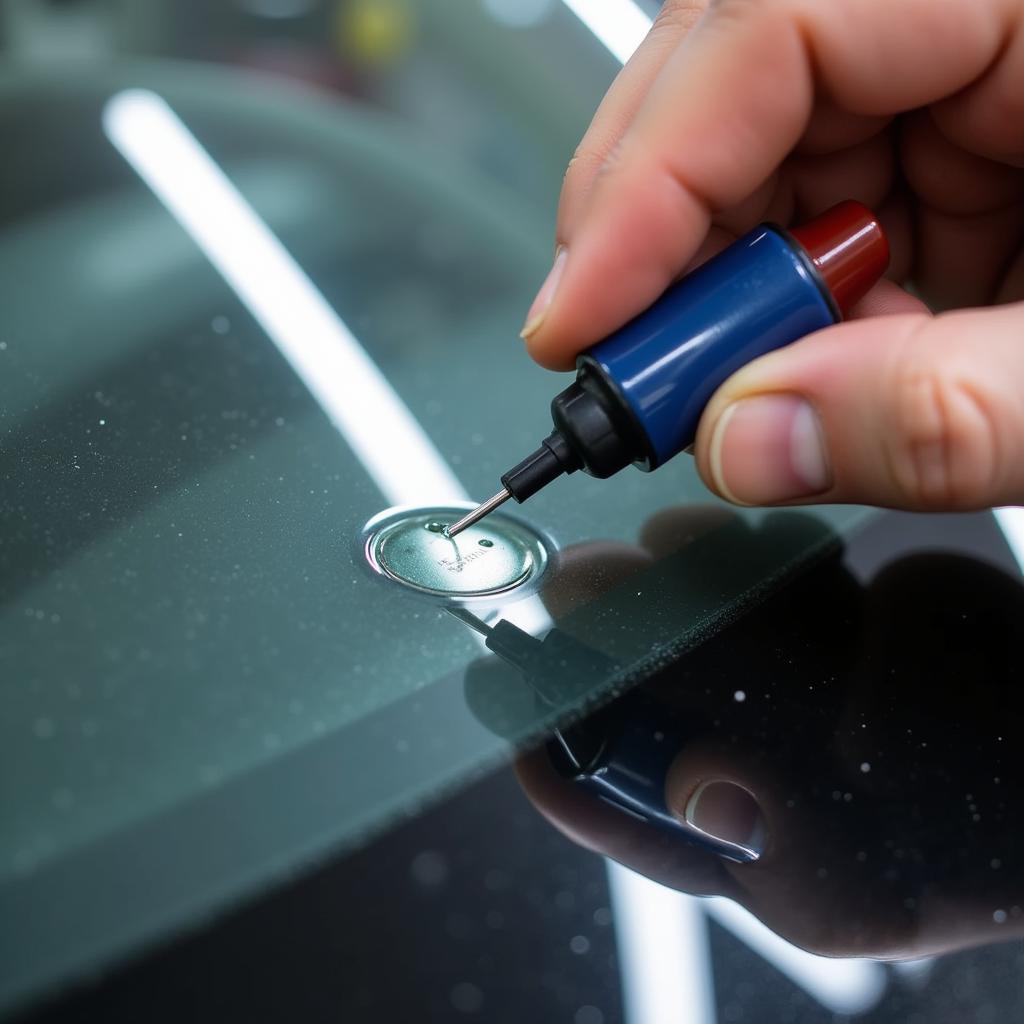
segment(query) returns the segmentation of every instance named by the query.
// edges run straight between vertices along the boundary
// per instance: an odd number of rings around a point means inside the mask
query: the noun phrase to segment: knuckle
[[[668,33],[674,36],[687,32],[697,23],[714,0],[665,0],[654,20],[649,31],[650,36]]]
[[[731,33],[740,29],[747,29],[753,26],[765,26],[790,20],[795,16],[793,7],[799,0],[711,0],[708,11],[708,28],[718,32]]]
[[[613,127],[603,126],[599,116],[593,122],[568,163],[563,178],[563,189],[573,190],[578,187],[583,191],[587,190],[595,178],[613,169],[619,163],[622,147],[622,132]],[[667,36],[666,42],[674,41],[688,33],[702,17],[711,0],[665,0],[648,33],[649,38]]]
[[[970,353],[957,346],[909,344],[895,365],[887,453],[890,473],[897,493],[913,507],[924,509],[964,509],[986,507],[999,488],[1000,442],[996,402],[978,382],[970,367]]]
[[[582,151],[580,147],[577,147],[567,164],[563,176],[563,190],[572,188],[577,178],[583,174],[589,162],[589,153]]]
[[[626,151],[626,141],[622,138],[618,138],[605,152],[597,172],[602,176],[614,171],[623,165]]]
[[[584,142],[576,150],[566,166],[562,182],[562,198],[581,197],[588,192],[594,180],[599,173],[606,158],[606,151]]]
[[[571,192],[580,197],[589,194],[595,186],[620,166],[623,152],[623,140],[617,139],[603,145],[581,147],[570,161],[563,180],[563,194]]]
[[[772,0],[710,0],[709,7],[717,17],[745,16],[753,8],[766,6]]]
[[[608,161],[614,159],[616,152],[621,144],[621,139],[615,132],[603,130],[592,125],[577,147],[568,163],[564,177],[565,182],[572,183],[581,180],[587,181],[601,170]]]

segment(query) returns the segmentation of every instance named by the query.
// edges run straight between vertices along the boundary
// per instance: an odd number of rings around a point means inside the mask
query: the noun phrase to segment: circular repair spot
[[[547,563],[547,549],[541,538],[524,524],[500,514],[494,514],[449,539],[443,529],[461,518],[469,508],[452,507],[398,510],[376,517],[367,526],[366,555],[370,565],[376,572],[421,593],[457,600],[498,595],[522,586],[538,577]]]

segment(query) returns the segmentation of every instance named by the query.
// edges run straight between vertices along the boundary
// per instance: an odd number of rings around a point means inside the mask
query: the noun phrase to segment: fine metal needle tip
[[[446,609],[448,612],[481,635],[487,638],[492,634],[493,630],[489,625],[467,610],[459,606],[448,606]]]
[[[487,515],[513,496],[504,486],[502,490],[452,525],[444,529],[444,536],[452,538]]]

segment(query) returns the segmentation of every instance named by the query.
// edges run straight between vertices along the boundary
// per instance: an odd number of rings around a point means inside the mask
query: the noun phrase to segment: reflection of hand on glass
[[[664,784],[665,804],[696,840],[693,844],[624,813],[558,773],[547,750],[523,758],[518,771],[527,794],[547,817],[573,840],[674,888],[701,895],[723,894],[740,902],[788,940],[812,951],[837,955],[918,956],[1024,934],[1024,835],[1017,796],[1024,787],[1024,755],[1013,741],[1024,719],[1024,695],[1018,693],[1014,625],[1024,614],[1024,589],[995,569],[957,556],[921,556],[891,565],[860,591],[837,562],[819,568],[810,586],[799,581],[644,687],[668,709],[703,723],[673,751]],[[749,864],[715,855],[706,838],[757,854]],[[586,551],[570,552],[571,573],[586,575]],[[550,601],[555,613],[572,602],[571,588]],[[617,565],[627,573],[631,555],[623,547]],[[651,558],[650,549],[633,553],[633,561]]]
[[[975,307],[932,317],[919,300],[890,282],[874,289],[855,319],[755,361],[725,383],[704,412],[694,454],[704,479],[719,495],[747,505],[836,500],[920,509],[978,508],[1024,501],[1024,417],[1018,397],[1024,382],[1023,307],[1024,286],[1024,219],[1020,103],[1024,12],[999,0],[889,0],[776,0],[770,2],[674,0],[613,85],[568,168],[560,203],[555,264],[529,313],[524,335],[536,360],[558,369],[642,310],[687,266],[721,248],[761,220],[798,221],[851,197],[878,209],[893,245],[892,275],[940,308]]]

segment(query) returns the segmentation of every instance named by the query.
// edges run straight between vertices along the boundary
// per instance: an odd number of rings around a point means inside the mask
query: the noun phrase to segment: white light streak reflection
[[[755,916],[734,901],[718,897],[701,901],[709,916],[732,933],[822,1005],[836,1014],[853,1015],[864,1013],[878,1003],[886,988],[888,980],[885,967],[878,962],[866,959],[825,957],[806,952],[777,935]]]
[[[698,900],[662,886],[612,861],[606,861],[620,971],[625,1019],[632,1024],[714,1024],[716,1016],[706,921]]]
[[[632,0],[563,0],[564,4],[577,16],[620,63],[625,63],[643,40],[652,25],[652,19]]]
[[[161,96],[147,90],[129,90],[114,95],[105,106],[103,121],[108,138],[198,245],[282,353],[323,410],[342,433],[373,480],[391,504],[423,504],[468,498],[465,490],[394,389],[302,269]]]
[[[423,429],[362,346],[284,246],[166,102],[152,91],[137,89],[114,94],[103,111],[103,125],[108,138],[208,258],[270,338],[345,439],[390,506],[421,506],[468,499],[468,494]],[[500,615],[535,636],[551,627],[551,621],[538,597],[526,597],[487,615],[489,622]]]
[[[998,525],[1022,572],[1024,572],[1024,508],[1016,507],[1001,507],[992,511]]]

